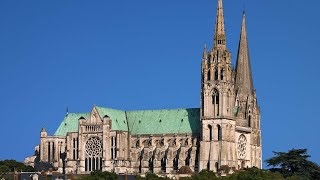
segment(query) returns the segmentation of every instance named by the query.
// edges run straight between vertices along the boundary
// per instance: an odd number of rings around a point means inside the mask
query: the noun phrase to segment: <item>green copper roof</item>
[[[199,107],[194,109],[181,109],[159,110],[133,111],[128,111],[127,114],[129,130],[132,135],[147,134],[158,134],[191,133],[199,133],[200,117],[200,111]]]
[[[112,121],[112,124],[111,129],[113,130],[117,130],[128,131],[127,123],[126,112],[124,111],[107,108],[101,107],[97,107],[96,105],[96,108],[102,120],[104,117],[105,116],[109,116]]]
[[[200,133],[200,108],[182,109],[154,110],[127,111],[124,111],[101,107],[95,106],[101,119],[102,119],[106,116],[110,117],[112,124],[111,129],[114,130],[130,131],[131,135],[156,134],[163,134],[196,133]],[[78,120],[80,117],[89,118],[90,113],[69,113],[64,119],[57,130],[54,135],[59,136],[66,136],[67,132],[78,132]]]
[[[86,119],[88,118],[90,113],[71,113],[67,114],[62,122],[54,134],[56,136],[66,136],[67,132],[77,132],[78,130],[78,119],[82,117]]]

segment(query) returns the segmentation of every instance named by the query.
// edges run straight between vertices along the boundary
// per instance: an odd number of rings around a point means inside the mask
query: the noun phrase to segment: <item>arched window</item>
[[[219,116],[219,93],[217,89],[214,89],[214,92],[212,97],[212,101],[214,114],[215,116]]]
[[[209,69],[207,76],[207,80],[210,81],[211,79],[211,71]]]
[[[224,69],[221,69],[220,73],[220,77],[222,81],[224,78]]]
[[[248,120],[248,127],[251,127],[251,115],[249,115]]]
[[[218,141],[221,141],[222,139],[222,133],[221,126],[219,125],[217,125],[218,132],[217,136],[218,134]]]
[[[209,139],[211,142],[213,138],[212,135],[212,126],[210,125],[208,125],[209,131]]]

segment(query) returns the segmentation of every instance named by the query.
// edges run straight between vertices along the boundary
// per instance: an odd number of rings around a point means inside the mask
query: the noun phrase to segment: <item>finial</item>
[[[66,117],[69,113],[68,106],[67,105],[66,112]]]
[[[246,0],[243,0],[243,11],[245,14],[246,8],[246,3],[247,5]]]
[[[207,54],[206,41],[204,44],[203,58],[203,60],[206,60],[207,58]]]

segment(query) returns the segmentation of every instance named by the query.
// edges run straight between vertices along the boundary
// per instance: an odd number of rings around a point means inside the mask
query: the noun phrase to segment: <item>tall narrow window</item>
[[[79,145],[78,138],[73,138],[73,159],[76,160],[79,158],[78,153],[78,149]]]
[[[178,157],[175,157],[173,161],[173,168],[174,170],[178,170]]]
[[[209,69],[207,76],[207,80],[210,81],[211,79],[211,71]]]
[[[220,76],[222,77],[220,77],[222,81],[224,78],[224,69],[221,69]]]
[[[213,137],[212,136],[212,126],[210,125],[208,125],[209,131],[209,139],[211,142]]]
[[[55,144],[56,143],[52,142],[52,158],[53,162],[55,158]]]
[[[89,159],[85,158],[85,171],[88,171],[88,160]]]
[[[79,139],[77,136],[76,142],[77,140],[76,147],[76,158],[79,159]]]
[[[204,116],[204,107],[205,109],[204,104],[204,97],[202,92],[201,94],[201,104],[202,114],[200,115]]]
[[[219,163],[217,162],[215,163],[216,171],[217,173],[219,170]]]
[[[48,161],[50,164],[51,160],[51,149],[50,142],[48,142]]]
[[[251,115],[249,115],[248,120],[248,126],[251,127]]]
[[[213,79],[218,80],[218,69],[216,67],[214,75],[215,74],[214,78],[215,76],[215,78]]]
[[[77,139],[73,138],[73,159],[76,160],[76,140]]]
[[[217,125],[218,132],[217,136],[218,134],[218,141],[221,141],[222,139],[222,133],[221,126],[219,125]]]
[[[117,156],[116,148],[118,148],[116,146],[117,142],[116,144],[117,138],[115,137],[111,137],[111,159],[115,159]]]
[[[166,159],[164,156],[161,160],[161,169],[165,174],[166,172]]]
[[[185,165],[188,166],[190,166],[191,152],[191,150],[189,150],[188,153],[188,155],[185,161]]]
[[[212,101],[214,114],[215,116],[219,116],[219,93],[217,89],[214,89],[214,92],[212,97]]]
[[[139,173],[143,172],[142,171],[142,160],[144,153],[144,151],[142,150],[139,157]]]
[[[151,157],[149,160],[149,170],[152,174],[153,172],[153,161]]]

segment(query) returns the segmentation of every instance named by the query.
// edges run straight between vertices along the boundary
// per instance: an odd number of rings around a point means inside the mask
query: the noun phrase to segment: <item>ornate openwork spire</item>
[[[237,91],[248,95],[253,93],[253,83],[251,70],[250,59],[249,55],[248,44],[246,28],[246,19],[245,12],[243,12],[242,23],[240,38],[238,53],[236,65],[236,82],[235,86]]]
[[[217,13],[216,18],[216,22],[214,36],[214,48],[226,48],[226,37],[225,33],[224,20],[223,5],[222,0],[218,0]]]

